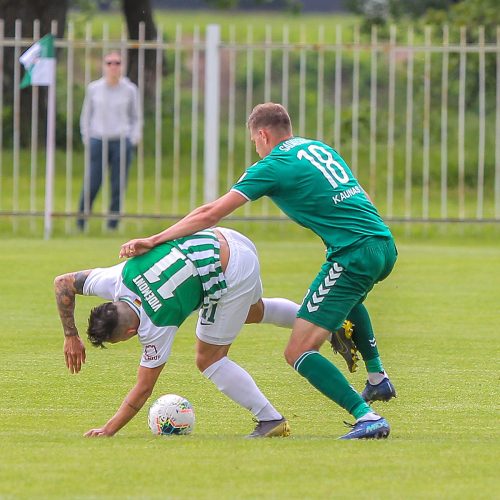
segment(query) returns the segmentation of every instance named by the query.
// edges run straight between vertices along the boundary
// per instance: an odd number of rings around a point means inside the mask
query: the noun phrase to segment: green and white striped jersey
[[[228,291],[220,261],[220,244],[213,230],[205,230],[190,236],[159,245],[143,255],[131,259],[114,267],[94,269],[89,275],[84,286],[84,295],[96,295],[112,301],[122,300],[128,303],[139,316],[140,322],[138,337],[144,349],[141,365],[151,367],[164,363],[168,356],[175,332],[190,314],[201,307],[206,308],[216,303]]]
[[[129,260],[123,268],[123,283],[143,299],[143,306],[154,323],[159,325],[172,324],[179,326],[190,313],[201,306],[206,307],[218,301],[227,289],[220,261],[220,244],[213,230],[206,230],[155,247],[145,254]]]
[[[193,235],[178,239],[173,242],[188,259],[195,264],[199,278],[200,277],[204,293],[203,303],[203,307],[206,307],[212,303],[218,301],[227,290],[227,287],[222,270],[220,258],[220,245],[218,239],[213,230],[209,229],[197,232]]]

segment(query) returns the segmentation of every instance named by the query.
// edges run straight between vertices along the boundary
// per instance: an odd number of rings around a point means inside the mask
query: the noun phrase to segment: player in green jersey
[[[374,412],[368,403],[379,400],[389,400],[397,394],[384,369],[377,348],[369,316],[363,302],[374,285],[388,276],[396,261],[397,251],[390,231],[341,156],[327,144],[319,141],[293,136],[290,118],[285,108],[279,104],[265,103],[255,107],[248,119],[248,127],[257,152],[261,160],[249,167],[230,191],[215,201],[199,207],[175,224],[158,234],[147,238],[132,240],[122,245],[120,256],[129,256],[142,253],[162,242],[177,238],[211,226],[247,202],[267,195],[293,220],[317,234],[327,247],[326,261],[311,285],[299,310],[285,354],[287,362],[321,392],[352,414],[356,420],[351,431],[341,439],[379,438],[388,436],[391,428],[386,420]],[[354,340],[364,360],[368,374],[368,380],[362,396],[357,393],[338,369],[318,351],[329,335],[340,328],[346,318],[354,323]]]
[[[231,399],[251,412],[258,421],[256,428],[248,437],[288,436],[290,431],[288,422],[273,406],[259,389],[250,375],[240,366],[227,357],[229,349],[244,323],[262,322],[291,327],[295,319],[298,305],[283,298],[263,299],[259,263],[255,247],[249,239],[237,232],[226,228],[202,231],[161,245],[143,255],[114,266],[64,274],[55,279],[56,300],[65,336],[64,349],[67,366],[72,373],[79,373],[86,358],[85,349],[75,324],[74,311],[76,294],[95,295],[111,301],[92,309],[89,320],[88,337],[94,346],[124,341],[136,336],[143,348],[136,384],[126,397],[115,415],[102,427],[89,430],[85,436],[112,436],[132,419],[149,397],[168,358],[177,329],[192,312],[199,309],[196,331],[196,364],[200,371]]]

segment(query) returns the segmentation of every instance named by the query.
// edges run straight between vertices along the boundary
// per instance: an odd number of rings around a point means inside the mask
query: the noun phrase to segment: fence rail
[[[290,110],[296,134],[323,139],[339,150],[388,220],[416,222],[500,222],[500,26],[489,40],[483,28],[454,30],[426,28],[421,32],[411,27],[402,31],[393,26],[383,34],[375,26],[369,34],[332,25],[319,26],[315,40],[306,37],[305,30],[293,37],[286,25],[277,30],[266,26],[264,39],[255,41],[253,27],[237,34],[233,26],[222,39],[218,27],[164,30],[160,27],[156,41],[145,41],[143,26],[138,40],[128,40],[124,33],[112,39],[105,25],[99,39],[93,37],[90,23],[78,39],[73,23],[68,24],[65,39],[57,39],[57,138],[54,219],[65,219],[63,232],[74,233],[79,195],[89,154],[80,142],[78,122],[86,84],[100,76],[101,58],[108,50],[118,49],[126,63],[130,49],[137,50],[137,79],[144,118],[144,139],[138,145],[120,216],[124,219],[175,218],[226,190],[256,158],[244,122],[255,103],[271,100],[283,103]],[[21,38],[21,23],[17,21],[15,38],[6,38],[1,20],[0,24],[0,224],[17,232],[20,221],[28,217],[32,231],[39,231],[38,218],[44,213],[43,116],[46,89],[34,87],[29,91],[20,91],[21,69],[18,60],[22,52],[43,34],[35,21],[33,38]],[[280,220],[281,213],[265,200],[244,206],[239,218]],[[93,212],[85,214],[97,227],[106,228],[109,183],[106,179]]]

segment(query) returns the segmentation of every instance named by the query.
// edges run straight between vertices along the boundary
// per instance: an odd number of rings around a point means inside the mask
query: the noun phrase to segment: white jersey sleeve
[[[122,286],[121,278],[123,268],[126,262],[124,262],[114,266],[105,268],[96,268],[91,271],[84,284],[83,293],[85,295],[97,296],[109,300],[114,301],[118,299],[120,295],[120,290]]]
[[[141,311],[140,324],[138,331],[138,338],[143,347],[143,352],[141,358],[140,365],[149,368],[154,368],[166,363],[170,354],[174,339],[178,328],[175,326],[158,326],[154,325],[142,309]]]
[[[149,368],[155,368],[165,363],[168,359],[178,327],[174,326],[158,326],[154,325],[141,306],[140,300],[137,295],[130,291],[124,284],[122,280],[122,272],[125,261],[115,266],[104,268],[97,268],[92,270],[86,280],[83,289],[84,295],[93,295],[112,301],[123,300],[127,296],[127,301],[133,308],[135,312],[139,315],[140,323],[138,330],[138,338],[143,348],[140,365]]]

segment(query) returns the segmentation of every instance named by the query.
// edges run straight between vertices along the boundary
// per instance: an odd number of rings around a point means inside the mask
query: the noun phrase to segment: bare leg
[[[244,324],[260,323],[262,321],[264,314],[264,305],[262,299],[259,299],[258,302],[252,305],[251,306]]]

